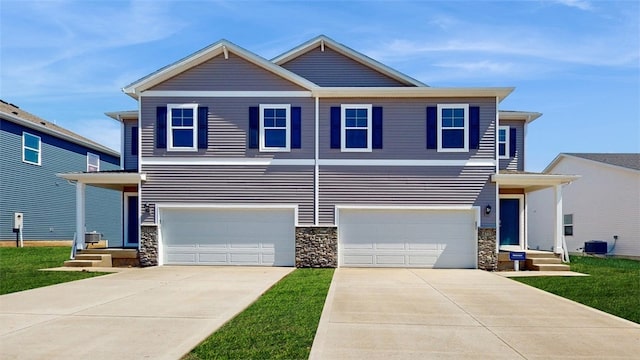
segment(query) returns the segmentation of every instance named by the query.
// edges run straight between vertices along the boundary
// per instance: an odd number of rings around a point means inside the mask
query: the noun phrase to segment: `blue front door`
[[[138,206],[138,196],[126,196],[127,202],[127,217],[126,236],[126,246],[130,247],[137,246],[139,241],[139,223],[138,213],[139,215]]]
[[[520,245],[520,223],[519,219],[520,213],[520,199],[500,199],[500,245]]]

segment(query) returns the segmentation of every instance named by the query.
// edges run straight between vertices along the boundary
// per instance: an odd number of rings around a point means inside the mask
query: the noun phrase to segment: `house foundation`
[[[330,226],[328,227],[296,227],[295,232],[295,266],[299,268],[307,267],[322,268],[334,268],[338,266],[337,255],[337,228]]]
[[[498,257],[496,251],[496,228],[478,228],[478,269],[490,271],[497,271]]]
[[[140,267],[157,266],[158,264],[158,229],[156,225],[141,225],[140,230],[140,237],[139,260]]]

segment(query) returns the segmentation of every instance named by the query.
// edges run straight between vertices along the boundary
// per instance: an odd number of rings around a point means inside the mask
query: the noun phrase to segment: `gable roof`
[[[421,82],[387,66],[365,55],[337,42],[325,35],[321,35],[304,43],[270,60],[277,65],[282,65],[318,47],[324,47],[326,46],[351,59],[390,77],[402,83],[418,87],[425,87],[429,86]]]
[[[542,116],[542,113],[536,112],[515,111],[509,110],[499,110],[499,120],[514,120],[525,121],[526,125],[532,122],[541,116]]]
[[[7,120],[44,133],[90,148],[115,157],[120,157],[120,153],[116,151],[55,124],[39,117],[24,110],[13,104],[0,100],[0,117]]]
[[[640,153],[560,153],[544,170],[545,173],[551,171],[559,162],[562,158],[569,157],[578,158],[604,164],[611,166],[614,166],[630,170],[640,171]]]
[[[226,40],[223,39],[219,41],[158,70],[126,86],[122,89],[125,93],[137,99],[142,92],[195,66],[203,63],[221,54],[227,57],[230,52],[244,59],[293,83],[309,90],[318,87],[314,83],[267,60]]]

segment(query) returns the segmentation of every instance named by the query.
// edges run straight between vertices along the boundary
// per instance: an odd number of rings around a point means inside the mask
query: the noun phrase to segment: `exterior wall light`
[[[487,205],[485,208],[485,214],[488,215],[491,213],[492,209],[491,205]]]

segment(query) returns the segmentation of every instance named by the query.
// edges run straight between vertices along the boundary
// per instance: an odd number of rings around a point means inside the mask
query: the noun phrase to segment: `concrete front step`
[[[531,266],[527,266],[528,270],[539,271],[570,271],[570,266],[565,264],[532,264]]]
[[[87,249],[79,250],[77,254],[110,254],[112,259],[112,267],[135,267],[139,266],[138,253],[137,249],[108,248],[110,249]]]
[[[571,267],[562,263],[561,255],[549,252],[530,250],[526,250],[526,261],[520,263],[520,268],[533,271],[569,271]],[[507,270],[512,270],[514,267],[514,262],[509,260],[509,252],[503,251],[498,254],[498,271]]]
[[[526,261],[527,265],[532,264],[562,264],[562,260],[559,258],[554,257],[552,258],[536,258],[530,259],[529,257]]]
[[[75,259],[71,260],[65,261],[64,266],[69,267],[112,267],[112,259],[110,254],[77,254]]]

